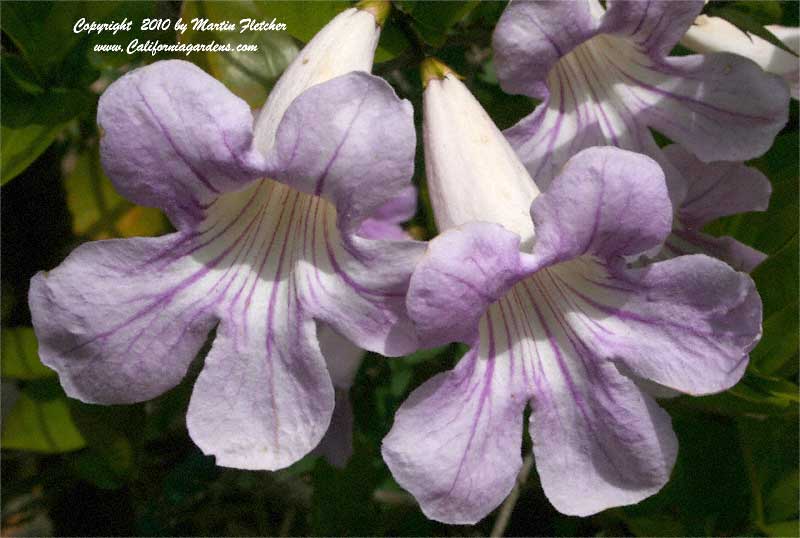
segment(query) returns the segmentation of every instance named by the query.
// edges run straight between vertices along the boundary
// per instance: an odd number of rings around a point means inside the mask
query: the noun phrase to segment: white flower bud
[[[422,65],[423,84],[425,85],[423,126],[427,180],[431,202],[440,232],[473,221],[495,222],[520,235],[524,244],[533,238],[533,227],[529,211],[532,202],[539,192],[534,182],[505,138],[489,116],[454,72],[436,60],[429,57]]]

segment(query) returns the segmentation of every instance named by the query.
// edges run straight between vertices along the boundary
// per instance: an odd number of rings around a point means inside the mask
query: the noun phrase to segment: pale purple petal
[[[699,229],[705,224],[721,217],[751,211],[764,211],[768,208],[771,191],[771,184],[765,175],[756,169],[737,162],[721,162],[705,163],[696,158],[681,146],[675,144],[664,148],[664,152],[670,160],[680,171],[688,183],[687,194],[677,211],[678,217],[683,224],[692,229]]]
[[[487,337],[479,351],[475,349],[469,352],[452,371],[438,374],[413,392],[396,413],[393,427],[383,442],[382,455],[398,483],[414,495],[427,517],[452,524],[472,524],[481,519],[502,502],[512,488],[521,465],[521,451],[523,412],[527,398],[512,387],[514,380],[506,342],[498,343]]]
[[[777,134],[786,123],[788,116],[789,91],[787,85],[779,76],[763,72],[753,61],[734,54],[716,53],[712,54],[664,58],[661,63],[647,66],[631,65],[619,65],[620,75],[629,85],[631,102],[640,108],[640,121],[657,130],[689,150],[704,162],[719,161],[742,161],[759,156],[768,150]]]
[[[187,413],[188,433],[205,454],[214,455],[218,465],[243,469],[281,469],[300,459],[318,445],[328,427],[334,408],[334,390],[315,336],[316,330],[314,321],[303,313],[297,297],[297,286],[292,280],[271,281],[254,282],[247,298],[252,300],[249,308],[243,307],[241,315],[224,318],[217,329],[215,341],[195,384]]]
[[[472,223],[448,230],[431,241],[425,254],[415,269],[409,287],[407,299],[408,310],[423,344],[427,346],[441,345],[453,341],[472,343],[478,327],[478,323],[487,307],[505,294],[508,289],[526,273],[525,260],[520,252],[520,237],[497,224],[483,223]]]
[[[681,229],[675,229],[666,240],[661,250],[656,254],[655,259],[665,259],[690,254],[707,254],[723,261],[731,266],[735,270],[749,273],[766,260],[767,254],[748,246],[729,236],[716,237],[700,232]]]
[[[600,31],[604,33],[616,34],[627,38],[649,54],[656,56],[663,56],[668,54],[683,36],[703,7],[703,0],[609,0],[606,13],[603,17]]]
[[[760,172],[741,163],[720,162],[703,163],[680,146],[672,145],[663,150],[685,179],[688,187],[687,193],[677,210],[673,232],[655,257],[663,259],[686,254],[704,253],[723,260],[737,270],[750,272],[767,258],[765,254],[742,243],[731,237],[715,237],[699,232],[703,225],[720,217],[747,211],[765,211],[768,205],[771,189],[768,179]]]
[[[411,104],[407,101],[398,99],[392,88],[382,79],[363,73],[354,72],[310,88],[292,103],[280,124],[275,143],[269,158],[274,177],[304,192],[324,197],[334,203],[339,213],[340,227],[345,231],[355,230],[363,219],[373,216],[387,201],[403,194],[410,185],[416,141]]]
[[[552,270],[553,285],[561,291],[571,322],[577,333],[602,357],[619,361],[635,375],[685,393],[699,395],[719,392],[731,387],[741,378],[747,365],[749,352],[759,340],[761,333],[761,302],[751,278],[720,261],[703,255],[690,255],[654,263],[640,269],[626,269],[620,264],[607,265],[577,259]]]
[[[383,210],[388,202],[408,195],[413,166],[415,135],[410,104],[398,98],[385,81],[364,73],[351,73],[310,88],[290,106],[279,128],[270,160],[276,178],[308,194],[309,205],[302,209],[312,219],[303,234],[305,262],[299,268],[302,300],[309,313],[361,347],[387,355],[401,355],[417,349],[417,338],[405,312],[404,298],[411,272],[425,245],[412,241],[377,240],[361,237],[357,233],[362,222]]]
[[[549,92],[545,80],[558,60],[576,46],[595,35],[599,23],[591,14],[589,2],[583,1],[572,2],[556,1],[532,2],[524,1],[514,1],[509,4],[498,21],[493,37],[493,46],[495,54],[495,66],[503,91],[514,94],[523,94],[545,100]]]
[[[408,233],[399,225],[413,218],[417,208],[417,189],[413,186],[409,186],[398,195],[386,203],[360,224],[358,235],[370,239],[385,239],[398,240],[409,239]]]
[[[670,231],[672,210],[667,194],[662,171],[656,163],[645,156],[614,148],[590,148],[573,157],[565,166],[562,173],[532,204],[531,211],[536,231],[533,253],[541,267],[587,254],[608,258],[638,254],[661,243]]]
[[[587,516],[611,507],[634,504],[659,491],[668,481],[677,453],[677,441],[671,427],[670,416],[629,379],[621,375],[612,364],[597,361],[589,348],[579,341],[567,343],[568,336],[565,332],[561,343],[553,345],[554,353],[558,355],[558,366],[543,367],[532,404],[530,427],[536,466],[545,494],[556,509],[567,515]]]
[[[214,265],[213,259],[207,266],[188,258],[166,266],[162,261],[191,240],[191,236],[181,233],[157,238],[139,238],[88,243],[79,247],[55,270],[38,273],[31,281],[29,303],[42,361],[59,373],[62,385],[69,396],[91,403],[131,403],[151,399],[178,384],[215,324],[214,308],[216,300],[213,282],[208,277]]]
[[[128,199],[142,205],[159,207],[165,210],[176,225],[181,226],[195,224],[202,220],[204,207],[219,194],[240,188],[246,183],[263,175],[264,160],[252,145],[252,114],[247,103],[235,96],[222,84],[191,63],[178,60],[156,62],[130,72],[112,84],[99,99],[97,120],[101,130],[101,153],[103,166],[118,191]]]

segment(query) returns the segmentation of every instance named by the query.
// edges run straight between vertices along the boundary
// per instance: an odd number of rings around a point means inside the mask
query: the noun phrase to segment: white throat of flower
[[[424,138],[427,184],[439,232],[474,221],[496,222],[520,236],[524,246],[532,242],[534,230],[529,211],[531,203],[539,193],[538,188],[503,135],[489,116],[454,72],[436,60],[429,57],[422,65],[424,92]]]

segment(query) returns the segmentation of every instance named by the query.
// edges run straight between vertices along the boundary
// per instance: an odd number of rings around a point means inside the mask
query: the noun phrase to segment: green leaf
[[[798,386],[793,382],[780,378],[762,375],[751,369],[736,386],[730,389],[731,394],[740,398],[758,403],[773,405],[780,407],[786,407],[800,402],[798,394]]]
[[[787,46],[754,17],[752,11],[742,8],[741,4],[736,4],[730,5],[726,3],[718,8],[716,4],[709,9],[709,15],[719,17],[726,20],[741,30],[761,38],[775,46],[797,57],[797,54]]]
[[[791,360],[796,359],[800,342],[800,336],[797,331],[798,323],[798,305],[796,301],[788,301],[783,308],[772,314],[764,320],[762,341],[751,353],[751,362],[761,373],[770,374],[778,371]]]
[[[53,397],[45,397],[26,386],[6,418],[3,420],[1,442],[3,449],[13,449],[46,453],[61,453],[79,449],[85,445],[85,441],[73,423],[65,396],[61,393]]]
[[[205,43],[213,40],[224,43],[229,43],[234,47],[239,44],[253,44],[258,46],[258,51],[254,52],[207,53],[190,55],[190,59],[205,69],[253,107],[259,107],[263,105],[269,92],[281,74],[297,54],[299,50],[295,42],[289,34],[282,32],[257,32],[253,31],[216,33],[211,31],[197,32],[191,30],[191,24],[184,34],[178,36],[182,43]],[[183,21],[189,21],[194,18],[207,18],[210,22],[237,21],[246,18],[262,19],[263,15],[253,2],[184,2],[182,12]]]
[[[354,437],[354,453],[345,469],[336,469],[323,460],[319,461],[312,474],[314,484],[311,515],[314,535],[331,536],[366,536],[371,534],[374,520],[378,517],[377,508],[372,495],[381,478],[381,466],[374,463],[379,461],[374,444],[368,442],[356,433]]]
[[[32,380],[56,376],[54,371],[42,364],[38,356],[38,345],[33,329],[29,327],[21,327],[17,328],[2,328],[1,341],[2,360],[0,362],[0,367],[3,377],[24,380]]]
[[[124,437],[117,436],[106,440],[102,448],[91,446],[75,454],[72,459],[73,470],[77,476],[93,484],[102,489],[117,489],[124,486],[128,482],[133,466],[133,449],[130,442]]]
[[[420,2],[404,0],[396,3],[400,8],[414,19],[416,28],[425,42],[435,47],[439,47],[444,44],[452,27],[467,16],[480,3],[473,0],[454,0],[442,2]]]
[[[782,537],[796,537],[800,536],[800,520],[787,521],[766,525],[764,530],[768,533],[769,536]]]
[[[352,6],[347,2],[324,2],[303,0],[293,1],[280,1],[260,2],[255,5],[260,14],[259,18],[269,21],[275,18],[277,23],[281,22],[287,25],[286,32],[305,43],[309,41],[316,33],[340,12]]]
[[[85,87],[97,78],[98,72],[86,59],[86,54],[94,38],[85,32],[74,33],[73,27],[81,17],[89,21],[110,21],[110,15],[116,6],[114,2],[44,2],[3,2],[0,6],[2,13],[2,28],[12,40],[32,69],[46,86]]]
[[[115,237],[153,236],[161,234],[167,230],[166,222],[162,212],[155,208],[147,208],[135,205],[120,196],[102,169],[97,148],[93,146],[77,156],[74,167],[64,180],[68,207],[72,216],[72,227],[74,235],[89,240],[105,239]]]
[[[800,473],[797,468],[781,476],[771,488],[768,495],[765,496],[764,503],[766,520],[772,522],[785,521],[797,518],[799,510],[797,500],[800,487]]]
[[[87,92],[79,90],[60,89],[44,90],[35,87],[28,74],[24,72],[17,61],[2,61],[2,79],[3,113],[0,119],[0,154],[2,162],[0,166],[0,184],[5,184],[29,166],[39,155],[45,151],[71,119],[83,112],[93,110],[93,97]]]
[[[782,248],[772,255],[755,270],[752,275],[760,292],[764,306],[764,313],[768,316],[783,309],[786,304],[797,303],[800,292],[797,279],[798,271],[798,236],[796,232]]]
[[[144,416],[141,406],[107,406],[91,405],[71,400],[70,409],[76,426],[88,445],[88,449],[75,457],[72,463],[76,474],[104,489],[115,489],[122,486],[131,479],[135,472],[136,447],[144,441],[140,433],[144,428]]]

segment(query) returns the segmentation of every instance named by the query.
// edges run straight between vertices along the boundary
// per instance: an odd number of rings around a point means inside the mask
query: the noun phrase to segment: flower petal
[[[624,269],[621,263],[604,266],[588,260],[576,260],[550,271],[554,287],[560,290],[563,307],[576,330],[601,356],[619,361],[631,372],[637,376],[685,393],[700,395],[726,390],[740,379],[747,365],[749,352],[761,336],[761,302],[750,276],[735,271],[721,261],[702,255],[689,255],[655,263],[640,269]]]
[[[520,327],[512,337],[520,350],[519,355],[529,361],[520,368],[517,376],[526,380],[532,396],[530,426],[536,465],[546,496],[562,514],[586,516],[610,507],[635,503],[657,492],[668,480],[677,452],[677,442],[671,429],[669,416],[630,379],[620,374],[616,367],[596,352],[596,339],[589,340],[579,329],[585,320],[574,314],[557,280],[565,266],[584,263],[590,266],[594,263],[586,258],[543,270],[517,284],[499,306],[509,313],[503,319],[515,319]]]
[[[693,51],[701,53],[718,52],[731,52],[753,60],[766,71],[781,76],[789,84],[793,97],[797,99],[800,74],[797,57],[759,37],[742,31],[734,25],[722,18],[699,15],[681,40],[682,44]],[[800,52],[800,28],[774,25],[769,25],[765,27],[786,45],[791,51]]]
[[[654,56],[663,56],[668,54],[686,32],[702,9],[704,4],[703,0],[682,1],[660,0],[609,0],[608,9],[602,20],[601,28],[602,32],[624,36],[632,41],[642,50]]]
[[[398,195],[377,209],[372,216],[364,220],[359,227],[358,234],[362,237],[370,239],[382,239],[401,240],[410,238],[400,225],[409,220],[415,215],[417,207],[417,189],[413,186],[409,186]]]
[[[617,72],[609,63],[603,45],[611,43],[605,36],[594,38],[601,41],[599,51],[585,46],[579,47],[554,67],[547,80],[551,92],[546,102],[540,104],[532,113],[504,132],[509,141],[540,189],[545,189],[572,156],[586,148],[609,145],[644,154],[654,159],[664,171],[671,200],[675,202],[682,200],[685,194],[684,180],[656,144],[651,133],[638,117],[638,100],[624,97]]]
[[[138,402],[157,396],[179,383],[214,325],[214,282],[206,278],[211,270],[191,259],[186,259],[165,269],[159,262],[191,238],[180,233],[158,238],[138,238],[87,243],[79,247],[57,268],[49,272],[40,272],[31,281],[29,303],[42,361],[59,373],[61,382],[67,394],[84,402],[112,404]]]
[[[435,376],[413,392],[396,413],[393,427],[383,442],[382,455],[397,482],[415,496],[427,518],[454,524],[474,524],[502,502],[511,490],[521,466],[522,416],[527,398],[513,389],[514,380],[506,342],[496,342],[487,333],[480,351],[472,350],[462,359],[454,370]],[[488,323],[482,323],[482,331],[490,331]]]
[[[611,507],[633,504],[659,491],[668,480],[677,454],[677,440],[672,430],[669,415],[629,379],[620,374],[613,365],[595,360],[589,348],[577,343],[569,345],[565,334],[559,344],[553,344],[554,353],[561,356],[556,365],[544,366],[532,405],[530,428],[536,465],[545,494],[558,511],[568,515],[587,516]]]
[[[688,188],[686,197],[678,209],[678,215],[681,222],[691,229],[700,229],[704,224],[721,217],[751,211],[765,211],[768,206],[771,193],[770,181],[757,169],[734,162],[725,162],[705,163],[696,158],[681,146],[675,144],[664,148],[664,152],[670,160],[680,171],[687,183]]]
[[[547,98],[549,92],[545,81],[552,68],[562,56],[568,53],[576,46],[595,35],[598,25],[593,15],[588,1],[568,2],[538,2],[514,1],[505,9],[498,22],[493,37],[493,47],[495,54],[495,66],[502,89],[511,94],[522,94],[541,99]]]
[[[477,331],[478,323],[487,307],[505,294],[508,289],[525,274],[525,262],[520,250],[520,237],[499,225],[487,223],[470,223],[447,231],[430,241],[425,255],[416,266],[410,282],[407,298],[408,311],[415,324],[417,332],[425,346],[441,345],[454,341],[471,343]]]
[[[190,436],[206,455],[214,455],[218,465],[243,469],[280,469],[294,463],[318,445],[328,427],[334,407],[334,391],[317,341],[314,321],[303,312],[296,295],[297,289],[291,278],[272,282],[260,281],[253,284],[251,307],[241,314],[243,319],[227,318],[220,323],[215,341],[194,387],[187,414],[187,424]]]
[[[628,62],[616,64],[621,77],[629,83],[629,100],[640,108],[640,120],[691,151],[703,161],[742,161],[759,156],[768,150],[775,136],[788,121],[789,90],[785,82],[778,76],[765,73],[752,61],[733,54],[717,53],[713,54],[665,58],[660,63],[642,64]]]
[[[142,205],[159,207],[165,210],[178,228],[202,221],[205,206],[220,193],[241,188],[245,183],[263,175],[265,161],[252,145],[252,115],[248,105],[195,65],[185,61],[172,60],[157,62],[130,72],[112,84],[100,97],[97,120],[102,133],[101,144],[102,163],[117,190],[128,199]]]
[[[766,254],[728,236],[716,237],[696,231],[678,230],[674,229],[655,258],[660,259],[665,259],[688,254],[706,254],[719,259],[731,266],[735,270],[749,273],[768,258]]]
[[[372,216],[383,204],[401,194],[408,188],[412,174],[416,140],[411,106],[408,101],[398,99],[392,88],[382,79],[363,73],[351,73],[310,88],[294,101],[287,111],[279,127],[275,144],[269,157],[272,176],[301,191],[324,197],[333,202],[338,212],[342,231],[354,231],[365,218]]]
[[[581,152],[570,160],[548,189],[532,203],[531,212],[536,228],[536,239],[533,250],[541,267],[587,254],[608,258],[638,254],[661,243],[671,229],[672,210],[667,194],[662,171],[654,161],[645,156],[614,148],[591,148]]]
[[[273,144],[279,123],[293,100],[307,89],[313,86],[352,71],[360,71],[369,72],[372,68],[374,56],[381,30],[374,15],[367,10],[354,7],[342,11],[322,28],[306,45],[286,69],[272,90],[255,123],[255,144],[263,154],[267,154]]]

